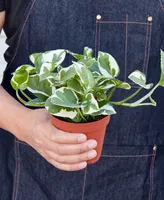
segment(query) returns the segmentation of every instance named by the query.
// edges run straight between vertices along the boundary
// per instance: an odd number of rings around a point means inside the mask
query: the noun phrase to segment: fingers
[[[88,140],[85,142],[78,144],[59,144],[51,141],[47,139],[45,141],[44,139],[44,144],[46,149],[50,151],[52,151],[58,154],[63,155],[73,155],[78,154],[89,151],[90,150],[96,148],[97,144],[97,141],[92,139]]]
[[[79,163],[95,158],[97,156],[97,152],[94,150],[90,150],[89,152],[81,153],[83,154],[71,155],[60,155],[50,151],[46,152],[51,160],[53,160],[61,164],[74,164]]]
[[[60,143],[65,144],[63,143],[70,144],[75,144],[84,142],[88,139],[87,138],[85,134],[77,133],[73,133],[65,132],[61,130],[58,129],[52,125],[48,124],[47,129],[44,129],[47,131],[43,133],[45,137],[46,137],[50,140],[54,142]]]
[[[78,171],[83,169],[86,168],[87,164],[87,162],[84,162],[76,164],[63,164],[59,163],[54,160],[49,160],[48,162],[55,166],[57,168],[64,171]]]
[[[64,171],[78,171],[83,169],[87,167],[87,163],[86,161],[82,162],[69,164],[70,162],[69,163],[63,162],[63,163],[56,161],[59,160],[61,160],[59,154],[58,157],[53,153],[51,152],[46,152],[40,149],[38,149],[37,152],[43,157],[51,164],[57,168]],[[65,160],[69,161],[70,157],[68,160],[68,158]],[[65,159],[64,157],[63,155],[63,159]],[[54,160],[56,159],[57,157],[57,160]],[[55,156],[55,159],[54,158]]]

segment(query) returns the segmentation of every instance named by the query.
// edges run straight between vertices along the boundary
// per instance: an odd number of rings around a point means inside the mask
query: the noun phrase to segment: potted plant
[[[111,115],[116,114],[115,106],[126,106],[130,107],[145,106],[156,106],[156,102],[151,97],[156,88],[160,86],[164,86],[164,53],[161,49],[161,77],[159,82],[155,86],[151,83],[147,84],[146,76],[138,70],[131,73],[128,77],[130,80],[139,86],[139,88],[136,92],[124,99],[116,102],[112,101],[112,97],[115,90],[120,89],[131,90],[131,85],[118,79],[120,71],[119,67],[116,61],[110,54],[99,51],[97,58],[93,57],[93,50],[85,46],[83,54],[77,54],[68,50],[60,49],[41,53],[37,53],[30,55],[30,59],[34,66],[30,65],[23,65],[17,68],[12,77],[11,84],[16,93],[17,97],[24,105],[32,107],[45,107],[52,117],[51,117],[53,125],[62,130],[74,133],[81,132],[85,133],[88,139],[97,139],[98,145],[95,149],[98,153],[96,158],[88,161],[89,164],[94,163],[100,158],[107,124],[109,123]],[[137,95],[142,89],[148,90],[147,94],[138,100],[131,103],[128,101],[137,96]],[[62,66],[65,59],[68,54],[74,59],[69,66],[65,67]],[[150,101],[145,103],[145,100],[149,100]],[[32,99],[29,93],[33,95]]]

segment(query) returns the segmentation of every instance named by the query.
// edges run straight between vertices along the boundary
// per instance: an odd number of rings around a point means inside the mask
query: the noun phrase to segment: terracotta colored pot
[[[98,161],[101,155],[102,150],[103,146],[104,138],[106,130],[106,127],[110,120],[110,116],[107,116],[102,119],[98,121],[86,123],[72,123],[63,121],[58,119],[53,116],[51,117],[52,123],[56,128],[57,128],[64,131],[74,133],[84,133],[87,137],[87,139],[94,139],[96,140],[98,144],[96,148],[95,149],[97,152],[97,157],[86,162],[89,164],[92,164]]]

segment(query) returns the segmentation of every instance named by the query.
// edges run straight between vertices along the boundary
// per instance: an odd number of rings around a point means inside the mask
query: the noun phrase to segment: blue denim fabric
[[[154,95],[159,107],[152,107],[134,108],[132,109],[120,107],[117,115],[113,116],[106,132],[103,151],[101,158],[97,163],[89,166],[84,170],[77,172],[63,172],[50,165],[31,148],[26,144],[14,139],[10,134],[0,130],[4,134],[0,134],[1,140],[7,142],[9,139],[12,144],[8,147],[2,145],[2,151],[8,158],[4,161],[4,155],[0,155],[0,162],[4,163],[0,168],[2,168],[4,172],[2,176],[4,180],[8,180],[4,186],[2,200],[9,200],[12,190],[12,200],[41,200],[91,200],[96,199],[106,200],[110,199],[117,200],[164,200],[164,141],[163,126],[164,106],[163,102],[164,96],[163,88],[159,88]],[[28,55],[35,52],[40,52],[52,49],[65,48],[81,54],[85,45],[95,49],[95,55],[99,50],[110,52],[117,60],[121,69],[120,79],[129,82],[127,76],[135,69],[139,69],[148,75],[148,82],[158,82],[160,74],[160,50],[164,45],[164,0],[137,0],[133,1],[129,0],[101,0],[87,1],[71,0],[67,1],[63,0],[36,0],[31,0],[27,9],[23,20],[18,31],[18,40],[13,57],[5,71],[2,86],[15,98],[15,93],[10,86],[9,81],[11,77],[11,73],[19,66],[25,63],[29,63]],[[115,95],[114,99],[122,98],[126,97],[129,93],[120,89]],[[96,22],[96,17],[99,13],[102,17],[101,22]],[[4,171],[9,164],[11,163],[9,171]],[[71,63],[71,58],[68,58],[65,64]],[[154,144],[157,144],[157,151],[153,149]],[[134,84],[132,91],[138,89]],[[9,188],[7,193],[5,188]]]

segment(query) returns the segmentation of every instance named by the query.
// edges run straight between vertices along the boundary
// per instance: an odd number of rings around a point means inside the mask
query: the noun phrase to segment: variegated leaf
[[[48,98],[48,97],[52,95],[52,89],[50,83],[49,84],[48,80],[46,80],[40,81],[39,75],[38,74],[36,75],[32,75],[30,76],[28,81],[28,85],[27,89],[37,97],[40,99],[44,100]]]
[[[84,56],[87,58],[92,58],[93,52],[93,50],[91,48],[87,47],[85,47],[84,50]]]
[[[76,109],[72,108],[62,107],[63,106],[54,105],[52,102],[52,98],[54,97],[49,97],[51,98],[48,98],[45,104],[45,107],[49,113],[55,116],[67,118],[73,119],[77,117],[78,113]]]
[[[82,108],[83,113],[88,115],[93,113],[99,111],[99,106],[97,101],[93,95],[94,94],[90,93],[88,94],[87,94],[85,99],[88,105]]]
[[[86,92],[90,91],[95,85],[95,81],[93,76],[90,70],[85,67],[85,66],[80,63],[78,63],[74,62],[75,67],[77,75],[78,75],[81,81],[81,82],[86,89]]]
[[[74,64],[72,64],[72,65],[66,68],[62,68],[59,72],[59,80],[62,81],[66,81],[73,77],[76,73],[76,70]]]
[[[13,89],[17,90],[19,90],[17,89],[24,90],[27,88],[27,83],[29,78],[29,74],[32,74],[36,72],[36,70],[33,66],[29,65],[23,65],[19,67],[18,67],[14,73],[13,72],[13,76],[11,80],[11,84],[13,88]]]
[[[98,56],[98,63],[99,69],[103,76],[104,74],[104,76],[109,78],[116,77],[119,75],[120,71],[119,67],[116,61],[113,56],[107,53],[106,53],[99,51]]]
[[[91,116],[105,115],[111,115],[116,114],[116,112],[112,105],[109,103],[105,104],[104,106],[100,107],[99,111],[91,114],[93,115]]]
[[[137,70],[133,72],[128,76],[129,79],[138,85],[146,89],[151,89],[153,86],[153,84],[146,84],[146,78],[145,74],[141,72],[138,70]]]
[[[64,87],[57,89],[53,95],[52,94],[51,100],[52,104],[64,107],[76,108],[80,108],[81,106],[79,102],[79,101],[78,97],[74,91],[68,88]]]
[[[161,53],[161,77],[159,83],[159,85],[164,87],[164,52],[162,49],[160,53]]]

